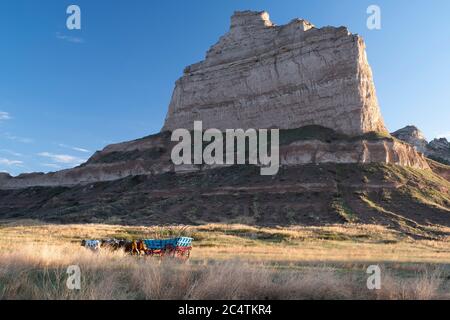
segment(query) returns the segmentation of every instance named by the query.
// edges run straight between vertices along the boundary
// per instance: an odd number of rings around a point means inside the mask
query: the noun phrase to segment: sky
[[[203,59],[207,50],[229,29],[230,17],[237,10],[266,10],[275,24],[282,25],[297,17],[308,20],[317,26],[347,26],[351,32],[361,35],[366,41],[368,58],[372,68],[380,106],[388,129],[394,131],[406,125],[413,124],[419,127],[428,139],[450,135],[450,0],[345,0],[341,1],[263,0],[173,0],[157,1],[135,0],[1,0],[0,8],[0,172],[8,172],[13,175],[29,172],[48,172],[75,166],[87,160],[95,151],[103,149],[107,144],[135,139],[158,132],[162,127],[175,82],[182,74],[184,67]],[[66,25],[68,5],[79,5],[81,12],[81,30],[69,30]],[[373,4],[381,8],[381,30],[367,29],[367,7]]]

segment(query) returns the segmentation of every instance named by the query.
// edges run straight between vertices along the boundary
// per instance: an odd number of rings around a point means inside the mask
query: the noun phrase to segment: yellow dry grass
[[[268,228],[241,225],[230,225],[214,224],[186,227],[178,226],[156,227],[105,225],[96,224],[78,225],[65,225],[45,224],[34,221],[16,221],[18,222],[0,224],[0,252],[9,249],[13,243],[65,245],[70,244],[77,246],[82,239],[101,239],[114,238],[137,239],[169,237],[181,234],[191,236],[195,239],[192,260],[216,259],[223,260],[242,258],[248,260],[278,262],[366,262],[450,263],[450,242],[447,237],[440,240],[414,240],[396,231],[374,225],[337,225],[318,227]]]
[[[447,298],[450,257],[450,242],[446,237],[438,241],[414,240],[399,233],[380,226],[366,225],[342,225],[318,227],[264,228],[241,225],[229,225],[215,224],[186,227],[177,226],[159,227],[147,227],[104,225],[62,225],[46,224],[35,221],[0,222],[0,299],[223,299],[266,299],[418,299]],[[118,238],[135,239],[169,237],[176,235],[188,235],[194,238],[194,247],[190,261],[184,265],[175,261],[133,257],[120,252],[108,252],[92,253],[79,245],[81,239],[95,239]],[[83,285],[80,291],[69,291],[65,286],[66,270],[69,265],[80,265],[83,276]],[[366,269],[369,264],[382,265],[382,290],[369,291],[364,284],[367,278]]]

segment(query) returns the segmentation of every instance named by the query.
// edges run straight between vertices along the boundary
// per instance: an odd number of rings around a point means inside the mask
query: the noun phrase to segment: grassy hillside
[[[325,165],[309,165],[281,168],[277,176],[260,176],[257,167],[239,166],[179,175],[167,174],[156,176],[136,176],[112,182],[104,182],[70,188],[45,188],[41,187],[18,190],[0,190],[0,219],[36,219],[42,221],[58,223],[101,223],[131,225],[187,224],[196,225],[211,223],[241,223],[257,226],[290,226],[294,225],[315,226],[352,223],[371,224],[386,226],[416,237],[434,239],[447,235],[439,230],[440,226],[450,227],[450,182],[430,171],[419,170],[391,165],[358,165],[329,164]]]

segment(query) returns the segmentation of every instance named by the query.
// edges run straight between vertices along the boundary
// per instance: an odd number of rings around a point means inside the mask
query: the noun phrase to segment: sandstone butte
[[[378,163],[395,164],[430,170],[427,159],[412,146],[389,136],[382,119],[370,68],[362,38],[349,32],[345,27],[331,27],[317,28],[305,20],[296,19],[284,26],[276,26],[270,20],[267,12],[244,11],[235,13],[231,18],[231,29],[207,52],[205,60],[187,67],[182,77],[177,81],[164,125],[161,133],[133,141],[110,145],[94,154],[85,164],[75,168],[47,174],[39,173],[25,174],[15,177],[0,173],[0,189],[18,189],[36,186],[71,186],[103,181],[111,181],[131,176],[144,175],[157,175],[170,172],[198,171],[214,168],[206,166],[174,166],[170,160],[170,131],[179,128],[192,128],[194,120],[202,120],[204,128],[230,129],[237,128],[278,128],[282,130],[281,135],[291,136],[299,130],[301,136],[315,128],[316,132],[306,138],[291,139],[280,147],[281,166],[334,163],[355,164]],[[382,138],[370,139],[370,134],[378,135]],[[327,138],[323,138],[322,132],[328,132]]]
[[[229,32],[220,38],[218,42],[210,48],[204,61],[187,67],[183,76],[177,81],[163,130],[173,130],[179,128],[192,128],[194,120],[202,120],[205,128],[227,129],[232,128],[268,128],[291,129],[309,125],[320,125],[348,135],[359,135],[370,131],[386,132],[378,104],[370,66],[367,59],[364,42],[361,37],[352,34],[344,27],[336,28],[332,27],[316,28],[306,20],[294,19],[288,25],[277,26],[272,23],[267,12],[236,12],[231,19],[231,26]]]

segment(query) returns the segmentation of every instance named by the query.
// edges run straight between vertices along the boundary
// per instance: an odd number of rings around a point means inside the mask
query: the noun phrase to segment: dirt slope
[[[259,225],[320,225],[351,222],[385,225],[421,237],[439,237],[438,226],[450,226],[450,182],[428,170],[413,169],[392,165],[353,165],[323,164],[288,167],[282,168],[277,176],[259,176],[259,168],[238,166],[200,172],[180,174],[169,173],[156,176],[137,176],[112,182],[101,182],[82,186],[49,188],[39,187],[17,190],[0,190],[0,219],[30,218],[53,222],[72,223],[104,222],[136,225],[169,224],[198,224],[210,222],[235,222]]]

